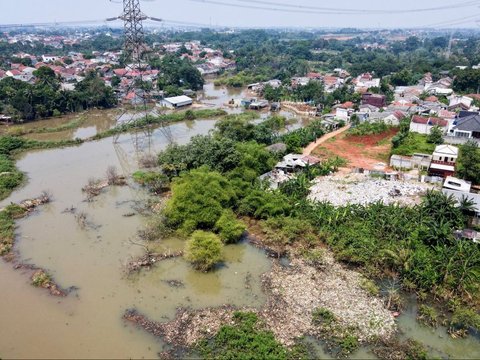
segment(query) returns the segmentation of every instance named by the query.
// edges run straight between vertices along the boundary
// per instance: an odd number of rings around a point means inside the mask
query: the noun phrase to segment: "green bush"
[[[450,324],[451,328],[458,329],[462,329],[467,330],[471,328],[477,331],[480,331],[480,315],[473,309],[462,307],[458,307],[454,312],[451,319]]]
[[[319,326],[329,326],[336,322],[336,318],[334,314],[329,310],[325,308],[318,308],[313,311],[312,316],[312,320],[314,325]]]
[[[418,320],[424,324],[429,326],[436,327],[438,324],[438,315],[437,311],[433,307],[423,304],[421,304],[418,309],[417,318]]]
[[[185,248],[185,253],[184,255],[185,259],[191,263],[195,269],[202,271],[207,271],[213,268],[218,263],[222,261],[223,257],[222,253],[223,249],[223,245],[218,236],[213,233],[198,230],[193,233],[187,242]]]
[[[36,287],[43,287],[47,285],[47,284],[51,282],[51,276],[46,273],[42,271],[37,271],[39,272],[35,273],[32,279],[32,285]]]
[[[5,155],[0,154],[0,199],[6,198],[11,192],[14,189],[21,184],[24,178],[24,175],[16,169],[14,162]]]
[[[13,205],[13,204],[8,206],[0,212],[0,256],[4,255],[10,251],[13,245],[14,239],[15,224],[14,220],[23,216],[26,211],[22,208],[17,205]]]
[[[406,156],[410,156],[415,153],[432,154],[434,150],[436,145],[431,143],[427,143],[427,135],[410,132],[402,137],[397,136],[392,140],[394,144],[392,151],[392,154]]]
[[[158,194],[168,189],[169,181],[168,177],[163,174],[155,172],[151,172],[137,171],[132,176],[135,182],[139,183],[139,184],[148,188],[152,192]]]
[[[174,180],[172,186],[172,196],[168,201],[165,210],[165,214],[169,223],[173,228],[177,228],[187,235],[197,229],[212,230],[223,212],[225,208],[230,208],[235,202],[235,193],[228,179],[217,172],[212,172],[205,168],[201,168],[184,174]]]
[[[301,242],[309,244],[315,244],[318,238],[312,225],[308,221],[293,217],[274,217],[262,222],[261,225],[263,231],[268,240],[274,243],[283,245],[290,244],[297,242]]]
[[[364,122],[359,125],[352,128],[348,131],[348,135],[359,136],[379,134],[383,133],[389,130],[391,127],[383,122],[384,121],[381,121],[377,122]]]
[[[373,296],[377,296],[380,294],[380,290],[378,286],[373,281],[366,278],[363,278],[360,283],[360,287],[366,291],[371,295]]]
[[[199,343],[198,347],[202,356],[206,359],[226,359],[230,360],[237,359],[260,359],[283,360],[290,358],[289,351],[282,346],[275,338],[272,332],[265,330],[254,313],[246,313],[236,312],[233,317],[234,323],[231,325],[224,325],[212,339],[205,339]]]
[[[251,216],[260,219],[266,219],[270,217],[281,216],[287,216],[291,210],[291,206],[288,201],[287,197],[279,193],[272,193],[257,189],[251,191],[245,198],[241,200],[237,211],[242,215]]]
[[[228,209],[224,210],[221,216],[218,220],[215,225],[215,229],[218,233],[221,240],[225,243],[234,243],[239,241],[246,230],[246,226],[240,221],[236,217],[232,210]]]
[[[347,354],[351,353],[357,349],[359,345],[359,342],[357,337],[352,335],[347,335],[340,341],[340,345],[342,349],[342,353]]]

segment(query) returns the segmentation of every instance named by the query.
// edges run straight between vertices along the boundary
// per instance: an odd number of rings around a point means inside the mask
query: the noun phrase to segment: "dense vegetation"
[[[169,54],[161,58],[155,58],[149,61],[152,68],[160,70],[161,72],[157,81],[158,90],[163,90],[170,96],[182,95],[182,89],[200,90],[203,89],[204,80],[200,73],[193,65],[189,59],[182,59],[175,55]]]
[[[61,90],[60,82],[53,70],[47,67],[41,67],[33,73],[37,79],[36,83],[32,85],[28,83],[12,78],[7,78],[0,81],[0,112],[12,117],[14,121],[26,121],[64,114],[94,107],[105,108],[110,108],[116,105],[117,101],[112,89],[106,86],[103,80],[94,72],[88,73],[84,80],[76,84],[76,87],[74,91]]]
[[[392,127],[381,121],[378,122],[364,122],[350,129],[348,133],[351,135],[361,135],[359,136],[378,134],[383,133],[390,129]]]
[[[391,41],[378,31],[360,35],[351,30],[346,33],[353,35],[351,40],[322,39],[322,32],[300,32],[288,33],[260,30],[251,30],[227,34],[221,34],[208,30],[197,32],[171,34],[169,38],[165,36],[163,40],[168,41],[172,39],[180,41],[198,40],[212,47],[222,49],[226,57],[234,57],[237,62],[237,72],[233,74],[226,74],[217,80],[217,84],[233,86],[242,86],[250,83],[277,78],[288,84],[292,76],[304,76],[310,71],[331,71],[336,68],[344,68],[354,76],[367,72],[374,71],[376,75],[384,78],[380,92],[391,95],[387,85],[399,86],[414,85],[428,72],[432,73],[434,80],[439,79],[448,70],[456,77],[455,90],[461,92],[477,92],[479,71],[469,70],[452,72],[456,65],[477,65],[480,61],[478,53],[479,39],[465,34],[455,34],[460,40],[452,44],[451,57],[444,57],[449,44],[449,37],[444,34],[423,34],[418,36],[411,36],[402,41]],[[318,104],[323,92],[318,91],[313,95],[308,95],[308,91],[290,91],[285,87],[278,89],[268,89],[267,96],[272,99],[287,98],[311,100]],[[384,45],[384,48],[369,48],[361,43]],[[323,103],[329,105],[331,97],[323,97]],[[356,99],[343,96],[343,101]]]
[[[206,359],[222,359],[226,360],[241,359],[268,359],[275,360],[303,358],[308,358],[308,354],[304,349],[296,348],[292,350],[288,350],[281,345],[275,338],[273,333],[265,329],[265,327],[254,313],[248,313],[236,312],[233,317],[233,323],[230,325],[224,325],[212,339],[200,342],[198,348],[202,356]]]
[[[22,217],[25,213],[24,209],[14,204],[8,206],[0,212],[0,257],[10,252],[13,246],[15,234],[15,219]]]
[[[480,184],[480,150],[477,143],[473,141],[470,141],[465,144],[460,146],[460,149],[457,168],[458,175],[464,179],[472,182],[475,184]]]
[[[478,271],[480,264],[480,252],[478,245],[468,240],[459,240],[454,237],[454,231],[466,227],[471,204],[466,202],[457,207],[454,200],[438,192],[429,192],[421,204],[410,208],[383,204],[333,206],[327,203],[312,203],[306,199],[311,179],[322,171],[309,169],[275,191],[266,191],[256,178],[270,166],[275,157],[262,149],[262,145],[248,138],[243,142],[234,142],[217,132],[203,140],[207,142],[237,144],[230,149],[236,162],[221,161],[208,171],[205,154],[217,159],[225,155],[224,146],[206,146],[207,152],[197,152],[198,139],[194,139],[180,151],[173,151],[173,147],[160,154],[159,161],[164,168],[174,167],[181,175],[174,182],[172,199],[168,205],[166,214],[170,225],[190,233],[198,229],[215,231],[215,225],[225,209],[257,220],[272,245],[287,250],[292,247],[304,249],[304,253],[309,254],[327,243],[339,260],[357,266],[371,276],[381,276],[394,273],[400,279],[404,288],[421,292],[429,293],[446,300],[461,299],[465,302],[478,305],[480,298],[480,275]],[[239,146],[248,146],[244,152],[234,153]],[[192,152],[199,158],[190,158]],[[225,124],[220,127],[225,134]]]
[[[11,152],[14,150],[13,145],[14,144],[10,145],[10,138],[0,138],[0,199],[6,198],[11,192],[14,189],[22,183],[24,176],[15,166],[15,164],[11,157]]]

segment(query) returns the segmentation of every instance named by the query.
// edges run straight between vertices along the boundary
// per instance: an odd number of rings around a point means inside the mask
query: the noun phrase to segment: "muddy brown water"
[[[149,194],[133,187],[119,187],[108,189],[92,203],[85,202],[81,189],[91,177],[103,177],[107,166],[114,165],[120,170],[125,162],[136,162],[130,135],[120,137],[119,144],[126,158],[119,159],[111,138],[71,148],[31,152],[19,159],[17,166],[28,175],[28,183],[3,202],[0,206],[34,196],[46,188],[52,192],[54,201],[31,216],[18,222],[16,249],[24,261],[45,268],[62,287],[77,286],[78,290],[65,299],[52,298],[44,291],[30,286],[28,276],[12,269],[11,265],[0,262],[0,285],[2,292],[0,303],[0,357],[9,358],[153,358],[162,348],[162,344],[151,336],[123,322],[122,315],[126,309],[134,307],[158,321],[173,318],[176,307],[185,306],[196,308],[226,304],[261,306],[265,299],[260,289],[260,274],[269,270],[271,264],[263,252],[247,244],[241,244],[226,247],[226,264],[213,273],[204,274],[193,271],[183,259],[174,259],[162,262],[151,271],[127,278],[123,273],[123,264],[133,256],[140,255],[143,249],[129,242],[147,221],[140,216],[128,217],[122,216],[135,210],[136,202],[145,200]],[[170,126],[171,134],[180,143],[188,142],[192,135],[207,133],[216,123],[210,120]],[[74,215],[62,212],[71,206],[85,213],[91,226],[84,229],[77,224]],[[158,151],[168,143],[164,133],[158,129],[153,135],[153,151]],[[162,246],[173,249],[183,246],[179,240],[172,240]],[[180,281],[185,287],[174,288],[168,285],[169,280]],[[251,279],[249,289],[244,285],[247,278]]]
[[[0,260],[0,358],[153,358],[164,348],[161,341],[130,325],[123,323],[122,316],[125,310],[134,307],[158,322],[172,319],[176,308],[182,306],[197,308],[227,304],[242,306],[261,306],[266,300],[260,288],[260,275],[270,269],[271,264],[263,252],[245,243],[225,247],[226,263],[216,271],[208,274],[194,272],[183,259],[171,259],[160,263],[151,270],[127,277],[123,273],[123,265],[134,256],[141,254],[143,249],[129,242],[148,220],[140,215],[129,217],[123,215],[136,211],[136,205],[146,200],[149,195],[136,187],[115,187],[107,190],[91,203],[85,202],[81,189],[91,177],[103,177],[107,168],[112,165],[128,175],[137,168],[137,160],[142,155],[134,151],[133,139],[141,140],[146,152],[156,153],[167,145],[170,137],[179,143],[187,143],[192,136],[207,133],[214,128],[215,120],[200,120],[171,125],[166,129],[155,129],[150,140],[141,139],[142,135],[122,135],[115,147],[111,139],[85,143],[78,147],[30,152],[20,158],[17,165],[30,178],[27,184],[0,203],[0,207],[36,196],[43,190],[51,190],[54,202],[43,207],[30,217],[18,221],[16,249],[24,261],[45,268],[63,288],[74,286],[79,289],[66,298],[53,298],[45,291],[31,286],[27,275]],[[480,358],[480,347],[477,338],[452,340],[442,327],[434,331],[415,322],[415,303],[398,319],[399,326],[407,335],[428,345],[432,355],[447,358]],[[86,214],[89,227],[80,228],[72,214],[62,212],[71,206]],[[159,251],[178,250],[184,245],[180,240],[172,239],[161,243]],[[361,348],[351,358],[375,358],[366,348]],[[318,358],[330,358],[318,344]],[[167,282],[173,280],[182,286],[172,287]]]

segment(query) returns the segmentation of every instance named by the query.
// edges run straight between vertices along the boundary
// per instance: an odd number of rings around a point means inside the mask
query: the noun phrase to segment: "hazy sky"
[[[201,0],[147,0],[141,2],[143,11],[151,16],[178,21],[232,26],[257,27],[267,26],[290,27],[413,27],[438,24],[444,27],[472,27],[480,29],[480,5],[480,1],[454,0],[404,0],[398,1],[376,0],[292,0],[206,0],[203,4]],[[120,14],[122,9],[121,1],[111,2],[107,0],[0,0],[0,24],[19,23],[39,23],[61,21],[99,20]],[[291,6],[324,7],[347,9],[388,10],[383,14],[373,14],[369,13],[351,14],[298,13],[305,10],[290,8],[291,11],[279,11],[260,9],[260,7],[279,8],[268,3],[283,3]],[[426,12],[398,13],[399,10],[405,10],[449,6],[454,8],[445,10]],[[217,3],[237,4],[242,7],[228,7]],[[475,5],[461,8],[457,4],[475,3]]]

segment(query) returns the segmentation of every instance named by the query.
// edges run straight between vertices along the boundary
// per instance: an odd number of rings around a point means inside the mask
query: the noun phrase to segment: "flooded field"
[[[0,358],[156,358],[164,346],[161,342],[145,332],[125,323],[121,318],[126,309],[135,308],[155,321],[165,321],[173,318],[177,307],[204,308],[228,304],[240,306],[260,307],[266,300],[260,285],[260,275],[268,271],[272,264],[263,252],[246,243],[226,246],[226,262],[214,272],[206,274],[196,272],[181,258],[167,260],[158,264],[151,270],[128,276],[124,273],[124,265],[134,257],[142,254],[143,249],[131,241],[138,242],[136,235],[148,219],[138,214],[138,206],[150,196],[134,185],[109,188],[92,202],[86,202],[81,189],[91,178],[102,178],[110,165],[127,176],[138,168],[137,161],[142,154],[135,151],[134,140],[141,144],[144,152],[154,154],[167,146],[170,140],[183,144],[188,142],[192,136],[207,133],[214,128],[216,120],[195,120],[157,129],[147,138],[143,133],[122,135],[116,145],[110,138],[95,142],[88,142],[78,147],[30,152],[21,156],[16,165],[29,176],[27,184],[0,203],[0,207],[39,195],[45,189],[52,193],[53,201],[29,217],[18,221],[16,250],[23,261],[46,269],[60,286],[66,288],[73,286],[78,289],[65,298],[54,298],[46,291],[32,287],[28,276],[7,263],[0,261],[0,285],[2,292],[0,303]],[[455,340],[449,337],[443,327],[433,331],[415,322],[416,308],[414,301],[397,321],[406,336],[420,341],[428,346],[432,355],[444,358],[480,358],[480,349],[477,337]],[[54,140],[91,135],[92,131],[103,131],[114,125],[115,117],[109,112],[98,112],[84,120],[80,128],[63,132],[35,134],[41,140]],[[23,125],[31,127],[57,127],[71,122],[71,117]],[[159,251],[174,251],[183,248],[182,240],[172,239],[161,243]],[[208,89],[209,93],[221,92],[215,101],[242,94],[236,90]],[[86,215],[88,227],[80,226],[72,213],[64,211],[72,208]],[[375,358],[367,348],[362,348],[350,358]],[[330,358],[319,343],[315,342],[318,358]],[[291,122],[290,129],[302,126],[307,120],[299,120]],[[124,216],[133,212],[136,216]]]
[[[24,155],[17,166],[29,176],[29,183],[3,202],[0,206],[34,196],[46,188],[53,193],[53,202],[30,217],[18,222],[16,249],[24,261],[45,268],[62,287],[76,286],[78,290],[65,299],[52,298],[46,292],[31,286],[28,278],[2,262],[0,266],[0,285],[3,290],[0,311],[0,356],[8,358],[36,358],[139,357],[153,358],[161,349],[161,344],[151,336],[123,323],[122,316],[126,309],[135,307],[157,320],[172,318],[177,307],[186,306],[196,308],[226,304],[261,306],[264,299],[260,290],[259,275],[269,269],[270,263],[264,253],[246,244],[242,244],[226,247],[226,265],[210,275],[194,272],[182,259],[174,259],[163,262],[149,272],[130,277],[124,275],[123,266],[131,257],[141,254],[142,248],[130,242],[146,220],[140,216],[124,217],[127,213],[135,212],[136,202],[146,199],[148,195],[141,190],[130,187],[111,188],[91,203],[85,202],[81,189],[91,177],[103,177],[107,166],[114,165],[120,170],[125,159],[119,160],[111,138],[97,142],[87,143],[79,147],[35,152]],[[170,127],[171,133],[179,144],[187,142],[192,135],[207,133],[214,125],[215,121],[196,121],[192,123],[175,124]],[[135,156],[130,135],[121,136],[119,145],[134,169]],[[71,206],[85,213],[92,226],[84,229],[77,224],[74,215],[63,212]],[[156,152],[168,144],[163,132],[159,130],[153,133],[152,142]],[[177,280],[185,285],[181,288],[171,288],[167,280]],[[178,240],[165,244],[165,248],[174,249],[182,245]],[[252,287],[245,290],[245,279],[251,277]]]

